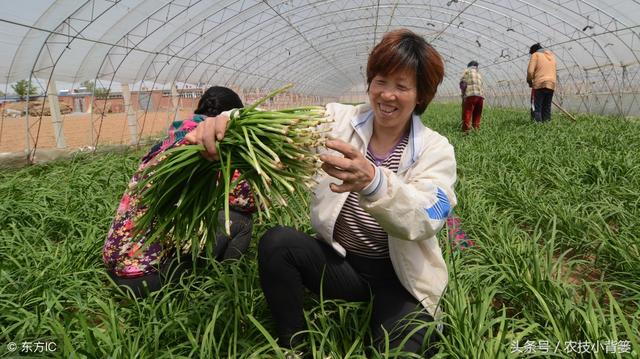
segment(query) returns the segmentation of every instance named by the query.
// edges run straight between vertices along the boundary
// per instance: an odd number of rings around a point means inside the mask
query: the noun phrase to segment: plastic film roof
[[[560,82],[558,92],[579,109],[590,111],[594,96],[602,96],[614,112],[626,114],[637,108],[640,48],[640,2],[635,0],[567,1],[476,0],[418,1],[356,0],[285,1],[113,0],[31,0],[22,2],[0,1],[0,83],[7,84],[31,77],[45,89],[50,80],[76,84],[82,81],[99,79],[102,86],[145,83],[147,87],[179,83],[227,85],[251,89],[274,89],[292,81],[299,93],[336,98],[363,91],[365,87],[364,71],[368,54],[386,31],[404,26],[421,34],[442,54],[446,64],[446,78],[439,91],[440,96],[456,96],[459,77],[469,60],[477,60],[485,79],[489,99],[497,104],[520,104],[528,93],[525,77],[529,46],[537,42],[557,53]]]

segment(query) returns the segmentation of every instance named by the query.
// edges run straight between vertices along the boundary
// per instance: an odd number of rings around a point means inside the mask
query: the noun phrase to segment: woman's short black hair
[[[213,86],[206,90],[200,99],[197,107],[194,113],[211,117],[214,117],[220,114],[221,112],[230,110],[236,108],[240,108],[245,107],[237,93],[228,88],[220,86]]]
[[[529,54],[533,54],[534,53],[543,47],[539,44],[541,43],[536,43],[530,47]]]
[[[470,61],[467,66],[467,67],[471,67],[473,66],[478,67],[478,62],[474,60],[472,61]]]

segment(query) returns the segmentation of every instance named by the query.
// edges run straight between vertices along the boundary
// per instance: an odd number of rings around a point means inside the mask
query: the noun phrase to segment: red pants
[[[470,128],[472,114],[473,118],[472,124],[474,129],[479,129],[481,118],[483,106],[483,98],[479,96],[469,96],[464,99],[462,111],[462,129],[464,132],[468,132]]]

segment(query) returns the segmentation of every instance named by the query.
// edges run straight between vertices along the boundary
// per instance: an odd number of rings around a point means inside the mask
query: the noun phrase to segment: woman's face
[[[375,123],[383,128],[393,128],[402,127],[406,125],[410,119],[417,102],[417,93],[415,73],[409,70],[390,74],[385,76],[377,75],[373,78],[369,87],[369,99],[374,112],[374,117]]]

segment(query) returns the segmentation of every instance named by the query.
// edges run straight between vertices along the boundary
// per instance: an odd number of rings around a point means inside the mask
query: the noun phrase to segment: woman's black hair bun
[[[221,112],[230,110],[236,108],[240,108],[245,107],[237,93],[228,88],[220,86],[213,86],[206,90],[202,96],[194,113],[211,117],[219,115]]]

